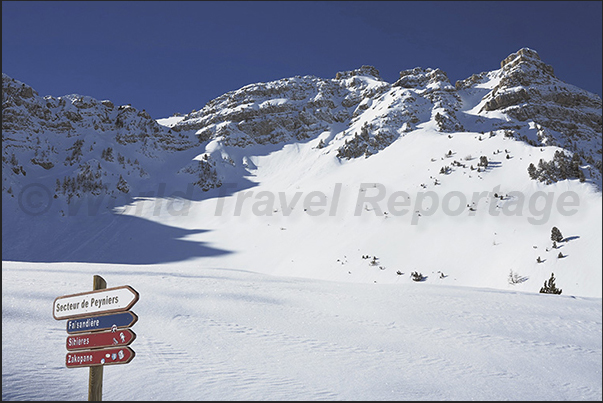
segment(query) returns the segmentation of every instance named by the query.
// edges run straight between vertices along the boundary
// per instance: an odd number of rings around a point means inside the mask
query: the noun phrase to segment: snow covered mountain
[[[123,174],[128,178],[148,178],[149,174],[144,168],[152,170],[152,161],[163,161],[163,155],[191,148],[198,143],[180,135],[172,134],[170,130],[158,124],[143,110],[139,111],[129,105],[115,107],[111,101],[99,101],[90,97],[73,94],[57,98],[50,96],[40,97],[34,89],[3,74],[3,190],[12,193],[14,187],[21,188],[28,173],[37,181],[40,176],[46,178],[46,183],[54,188],[55,194],[65,196],[69,199],[87,194],[114,194],[118,191],[124,191],[128,188],[126,180],[119,181],[119,176]],[[56,189],[49,179],[57,183]]]
[[[553,271],[564,293],[601,297],[602,98],[559,80],[533,49],[523,48],[502,60],[500,69],[475,74],[452,85],[443,70],[419,67],[401,72],[396,83],[385,82],[373,66],[342,72],[329,80],[308,75],[249,85],[216,98],[196,112],[154,120],[143,110],[78,95],[40,97],[31,87],[3,74],[3,260],[144,264],[162,261],[198,260],[211,266],[304,277],[363,282],[411,282],[413,272],[421,272],[426,281],[537,292]],[[550,236],[555,225],[566,237],[554,249]]]
[[[253,144],[274,144],[320,138],[320,147],[337,150],[337,157],[348,159],[375,154],[403,135],[420,127],[446,133],[459,132],[500,132],[509,137],[516,137],[536,146],[559,146],[581,157],[590,176],[600,185],[601,169],[601,99],[596,95],[567,84],[556,78],[551,67],[543,63],[535,51],[525,48],[501,61],[501,69],[475,75],[452,86],[443,70],[417,68],[401,72],[399,80],[392,84],[382,81],[376,68],[366,66],[354,71],[338,73],[335,79],[322,79],[310,76],[290,78],[268,83],[252,84],[217,98],[200,110],[184,116],[171,127],[180,132],[195,131],[202,141],[216,142],[222,146],[244,147]]]

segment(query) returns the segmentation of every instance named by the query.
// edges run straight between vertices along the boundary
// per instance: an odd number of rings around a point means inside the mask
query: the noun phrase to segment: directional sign
[[[56,320],[60,320],[94,315],[104,313],[124,311],[129,309],[139,300],[139,293],[128,285],[103,289],[94,291],[62,296],[55,299],[53,305],[53,315]]]
[[[66,343],[67,350],[71,351],[75,350],[79,350],[99,348],[125,346],[131,344],[136,337],[135,333],[128,329],[123,330],[89,333],[68,336]]]
[[[68,334],[72,334],[86,332],[99,331],[113,329],[128,328],[138,321],[138,316],[133,312],[127,311],[118,313],[106,315],[68,320],[66,325]]]
[[[103,365],[126,364],[130,362],[135,357],[135,352],[128,347],[122,347],[118,348],[114,348],[93,350],[67,353],[66,358],[66,365],[68,368],[87,367]]]

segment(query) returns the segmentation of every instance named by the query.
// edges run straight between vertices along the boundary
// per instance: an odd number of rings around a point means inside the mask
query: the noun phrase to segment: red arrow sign
[[[136,337],[135,333],[128,329],[122,330],[92,333],[80,334],[67,337],[66,346],[68,351],[110,347],[125,346],[131,344]]]
[[[125,364],[129,363],[135,357],[135,352],[128,347],[122,347],[118,348],[114,348],[83,351],[67,353],[66,358],[66,366],[69,368],[86,367],[102,365]]]

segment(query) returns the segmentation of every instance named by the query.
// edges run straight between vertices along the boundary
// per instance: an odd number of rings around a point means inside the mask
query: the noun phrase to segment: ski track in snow
[[[128,284],[140,292],[140,300],[132,309],[140,318],[132,329],[138,336],[131,346],[137,355],[130,364],[104,368],[104,400],[515,400],[601,400],[601,300],[422,284],[390,285],[340,283],[273,276],[233,270],[203,269],[187,264],[115,267],[110,265],[22,263],[3,262],[3,400],[80,400],[86,398],[88,369],[65,369],[65,321],[55,321],[50,312],[54,297],[80,291],[91,283],[92,273],[102,272],[109,286]]]

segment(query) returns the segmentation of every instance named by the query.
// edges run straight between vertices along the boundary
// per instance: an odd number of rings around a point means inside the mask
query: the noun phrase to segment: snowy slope
[[[408,284],[356,284],[264,275],[243,270],[214,269],[200,262],[191,261],[167,264],[133,265],[62,263],[4,263],[2,294],[2,400],[86,400],[89,370],[65,368],[65,322],[52,319],[52,301],[56,297],[90,289],[93,274],[102,273],[109,286],[129,284],[140,293],[140,300],[132,309],[140,318],[132,329],[138,335],[131,347],[137,354],[130,364],[105,367],[103,373],[103,400],[465,400],[600,400],[603,393],[601,381],[601,299],[447,286],[428,282]]]
[[[254,160],[258,173],[253,178],[259,185],[234,193],[230,197],[193,202],[187,216],[153,216],[156,205],[147,201],[131,205],[124,214],[141,214],[159,222],[192,231],[201,228],[205,231],[187,238],[216,248],[235,252],[224,259],[220,256],[208,257],[208,265],[233,268],[242,267],[261,272],[345,281],[378,282],[410,282],[410,272],[417,270],[430,277],[429,281],[537,292],[544,281],[554,272],[567,293],[601,297],[601,196],[591,185],[567,182],[547,186],[535,181],[526,180],[518,185],[517,176],[524,175],[525,160],[547,155],[524,144],[500,136],[478,143],[474,135],[460,134],[442,143],[440,135],[418,130],[371,158],[337,165],[337,159],[330,159],[309,145],[286,147],[281,151]],[[467,168],[455,168],[450,174],[439,174],[440,168],[454,158],[445,158],[448,147],[462,155],[475,155],[467,164],[475,163],[481,153],[490,156],[497,150],[508,149],[513,158],[506,160],[504,151],[490,158],[493,168],[480,174]],[[580,205],[575,214],[565,217],[557,207],[565,192],[576,192]],[[557,226],[570,240],[552,250],[550,235],[552,226]],[[507,279],[510,269],[530,279],[522,284],[509,285]],[[410,198],[409,206],[392,208],[391,203],[405,201],[396,197],[396,192],[406,192]],[[380,192],[384,195],[377,203],[363,203],[358,211],[358,203],[365,191],[370,199]],[[545,205],[530,207],[530,203],[545,200],[536,192],[544,192],[550,197],[549,210]],[[436,196],[440,206],[433,214],[428,210],[432,200],[431,194]],[[459,194],[448,201],[450,214],[442,208],[446,195]],[[373,267],[364,255],[377,256],[380,263]],[[431,150],[431,157],[414,153],[417,148]],[[493,197],[494,192],[505,196],[504,201]],[[397,217],[395,210],[408,212]],[[486,192],[478,201],[474,195]],[[448,277],[439,279],[440,270]],[[545,263],[536,263],[539,255]],[[459,209],[460,197],[465,199]],[[560,250],[565,257],[557,258]]]

